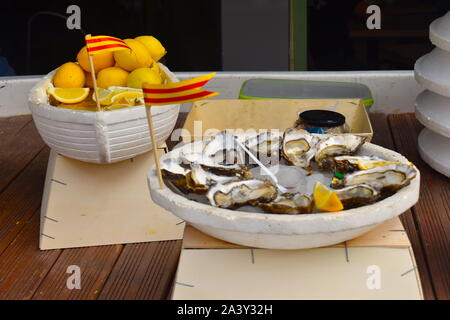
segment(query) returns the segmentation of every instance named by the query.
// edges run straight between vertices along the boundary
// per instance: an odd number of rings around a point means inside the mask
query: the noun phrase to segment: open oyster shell
[[[264,180],[253,179],[249,180],[245,180],[223,184],[218,184],[210,188],[207,193],[207,197],[211,205],[223,208],[236,208],[248,204],[264,203],[273,201],[277,196],[278,192],[277,188],[271,183]]]
[[[226,131],[222,131],[213,137],[205,143],[202,154],[210,159],[214,162],[219,164],[228,165],[240,164],[241,165],[245,164],[245,151],[240,148],[235,141],[235,137],[230,133]]]
[[[237,174],[241,174],[246,177],[248,177],[249,173],[247,169],[244,165],[238,164],[223,164],[216,162],[214,158],[207,156],[203,153],[191,152],[181,152],[180,157],[181,161],[186,164],[198,163],[206,170],[218,175],[228,175],[233,176]]]
[[[245,142],[245,144],[249,150],[257,156],[259,160],[264,164],[268,164],[274,161],[278,164],[280,159],[280,150],[283,137],[283,132],[276,130],[268,130],[257,135],[249,138]]]
[[[377,200],[380,194],[376,189],[368,184],[363,183],[359,184],[350,186],[342,188],[343,189],[334,190],[341,201],[345,209],[349,209],[373,203]]]
[[[383,197],[384,196],[390,195],[403,187],[408,185],[412,179],[416,176],[416,170],[413,166],[406,164],[393,164],[384,166],[372,168],[367,170],[357,171],[346,176],[342,179],[334,179],[332,182],[332,187],[336,188],[340,188],[348,186],[363,184],[367,184],[381,192]]]
[[[315,156],[316,151],[316,145],[319,141],[319,138],[307,132],[306,130],[293,128],[290,128],[285,131],[283,139],[282,148],[282,154],[289,164],[304,168],[309,168],[311,159]]]
[[[197,163],[192,163],[190,172],[187,173],[186,178],[186,187],[198,194],[205,194],[209,190],[210,186],[217,184],[224,184],[229,182],[241,180],[242,176],[240,174],[236,174],[233,176],[225,176],[217,175],[213,173],[203,169],[201,165]]]
[[[316,146],[317,150],[315,156],[315,160],[317,164],[320,169],[329,169],[333,168],[334,164],[333,158],[337,156],[348,155],[354,154],[362,145],[365,142],[366,138],[364,137],[351,134],[341,134],[339,135],[333,135],[321,140]]]
[[[314,204],[311,196],[305,194],[297,193],[285,193],[278,196],[274,201],[267,203],[257,203],[264,211],[271,213],[286,214],[296,214],[311,213],[313,209]]]
[[[334,167],[335,171],[344,172],[353,172],[359,170],[365,170],[388,165],[393,164],[401,164],[401,162],[395,161],[388,161],[384,159],[378,157],[370,156],[339,156],[334,158]]]
[[[181,159],[165,158],[161,163],[161,173],[164,179],[168,180],[182,191],[186,193],[189,192],[187,185],[186,177],[191,170],[186,168],[181,165]]]

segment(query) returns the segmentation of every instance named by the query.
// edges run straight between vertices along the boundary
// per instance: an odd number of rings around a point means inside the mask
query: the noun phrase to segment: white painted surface
[[[219,72],[204,88],[221,92],[215,99],[233,99],[238,97],[242,83],[246,80],[256,78],[267,78],[313,80],[342,81],[361,83],[366,85],[371,89],[375,102],[370,111],[374,112],[391,113],[414,112],[414,101],[416,97],[422,90],[420,86],[414,79],[413,71],[362,71],[352,72]],[[20,77],[0,77],[0,118],[14,115],[29,114],[27,99],[28,92],[38,81],[43,76],[24,76]],[[179,72],[174,74],[181,80],[205,74],[206,72]],[[190,110],[191,103],[182,105],[181,111],[186,112]]]
[[[30,114],[30,111],[28,107],[28,93],[37,83],[43,76],[17,76],[15,77],[0,77],[0,117],[5,117],[19,115]]]

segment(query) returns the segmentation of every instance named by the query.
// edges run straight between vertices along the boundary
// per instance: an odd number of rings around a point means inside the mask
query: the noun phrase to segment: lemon
[[[343,210],[343,206],[341,201],[335,192],[334,192],[318,181],[315,186],[313,195],[316,209],[323,211],[334,212]]]
[[[55,87],[64,88],[80,88],[84,86],[85,82],[85,76],[84,72],[80,66],[73,62],[69,62],[60,66],[57,70],[53,78],[53,83]]]
[[[133,88],[138,88],[138,89],[142,88],[142,84],[145,82],[152,84],[160,84],[162,83],[162,79],[160,75],[160,74],[149,68],[139,68],[130,73],[128,77],[127,86]]]
[[[114,61],[114,57],[112,52],[102,52],[104,53],[99,53],[92,56],[94,67],[95,73],[97,73],[101,70],[110,67],[114,66],[115,62]],[[87,51],[85,45],[79,52],[77,56],[77,60],[79,64],[85,71],[90,72],[90,68]]]
[[[135,40],[136,40],[143,44],[149,52],[151,56],[155,62],[159,61],[167,52],[165,48],[164,48],[159,40],[152,36],[140,36],[135,38]]]
[[[161,71],[160,67],[159,67],[157,62],[153,62],[153,63],[149,68],[154,71],[160,74],[160,76],[162,72]]]
[[[82,101],[87,98],[88,95],[90,90],[89,88],[53,88],[49,90],[49,94],[51,94],[57,101],[68,104],[77,103],[81,102]]]
[[[106,88],[110,86],[126,86],[129,73],[126,71],[118,67],[109,67],[100,71],[97,76],[97,83],[98,87],[102,88]]]
[[[128,104],[134,105],[134,100],[138,98],[142,98],[143,97],[143,93],[141,92],[130,91],[126,91],[117,94],[113,96],[111,100],[111,104],[125,103]]]
[[[117,66],[128,71],[132,71],[139,68],[144,67],[148,67],[152,64],[153,60],[148,51],[143,44],[136,40],[132,39],[124,39],[125,43],[132,49],[130,50],[122,50],[114,52],[114,56]]]

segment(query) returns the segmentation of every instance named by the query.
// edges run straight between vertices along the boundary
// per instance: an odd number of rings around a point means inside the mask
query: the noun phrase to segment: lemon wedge
[[[318,181],[315,186],[313,195],[316,209],[323,211],[332,212],[340,211],[344,208],[341,201],[335,192],[334,192]]]
[[[48,93],[52,95],[56,100],[63,103],[68,104],[78,103],[86,99],[89,94],[90,89],[88,88],[51,88]]]

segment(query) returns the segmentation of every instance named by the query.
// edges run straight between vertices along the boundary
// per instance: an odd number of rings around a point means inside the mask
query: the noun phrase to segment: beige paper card
[[[411,246],[405,230],[399,218],[396,217],[381,224],[372,230],[364,234],[357,238],[348,241],[344,243],[334,245],[333,247],[342,247],[346,245],[349,247],[390,247],[407,248]],[[183,248],[188,249],[199,249],[222,248],[244,248],[244,246],[230,243],[210,236],[189,225],[185,228],[183,240]]]
[[[61,156],[51,151],[45,185],[41,215],[41,225],[40,248],[44,250],[49,249],[79,247],[127,243],[182,239],[184,226],[177,217],[153,203],[150,196],[147,184],[147,171],[154,162],[152,152],[138,156],[132,159],[113,164],[105,165],[86,163]]]
[[[350,247],[346,252],[344,248],[323,248],[290,251],[285,250],[243,249],[183,249],[180,261],[172,299],[218,299],[223,300],[238,299],[422,299],[421,291],[414,263],[409,248]]]

